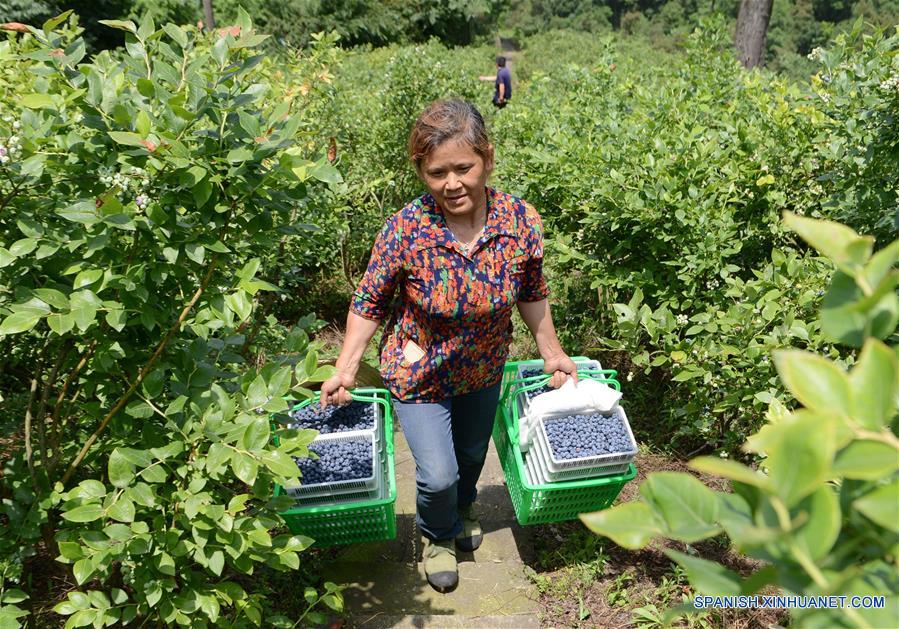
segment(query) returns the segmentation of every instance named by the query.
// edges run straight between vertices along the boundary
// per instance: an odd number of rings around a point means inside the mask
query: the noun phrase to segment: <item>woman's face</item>
[[[485,188],[487,180],[493,168],[493,147],[489,145],[486,159],[476,153],[471,146],[464,142],[450,139],[439,146],[423,160],[420,169],[420,175],[429,191],[443,210],[449,215],[459,217],[470,215],[480,208],[486,208],[486,197]]]

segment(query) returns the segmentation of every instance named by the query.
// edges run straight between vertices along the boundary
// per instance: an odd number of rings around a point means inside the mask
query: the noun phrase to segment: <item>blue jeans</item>
[[[433,540],[446,540],[455,538],[463,528],[457,509],[470,505],[475,500],[477,493],[476,485],[486,458],[501,386],[497,385],[432,403],[405,402],[392,398],[394,409],[416,463],[417,509],[416,521],[424,537]]]

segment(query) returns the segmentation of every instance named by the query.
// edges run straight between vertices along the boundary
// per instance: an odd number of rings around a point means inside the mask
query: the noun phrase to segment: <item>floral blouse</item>
[[[405,401],[432,402],[492,386],[500,381],[512,336],[511,312],[517,301],[541,301],[549,294],[543,274],[543,243],[541,218],[532,206],[513,196],[487,187],[487,219],[484,233],[466,253],[447,226],[441,210],[430,193],[418,198],[390,218],[375,241],[367,270],[353,297],[351,311],[369,320],[388,320],[380,345],[380,367],[386,386],[396,398]],[[410,363],[403,351],[410,340],[424,350],[424,357]]]

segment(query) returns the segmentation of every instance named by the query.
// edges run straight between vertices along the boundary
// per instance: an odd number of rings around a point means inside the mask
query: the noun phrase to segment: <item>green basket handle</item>
[[[353,401],[369,403],[377,403],[383,407],[383,419],[385,423],[385,433],[387,428],[387,424],[388,417],[392,419],[392,414],[389,401],[385,398],[390,394],[387,390],[373,387],[365,387],[351,390],[350,394]],[[317,402],[316,398],[312,397],[293,406],[290,410],[295,410],[306,407]],[[393,455],[393,444],[388,441],[388,454]],[[391,431],[392,429],[392,420],[391,422]]]
[[[545,386],[553,376],[545,374],[514,380],[510,383],[500,402],[501,408],[506,409],[510,397],[514,400],[521,394],[531,390]],[[606,374],[617,375],[615,370],[604,370],[587,369],[578,371],[579,379],[591,380],[605,384],[610,384],[615,390],[620,391],[620,383],[612,377],[593,377],[595,373],[602,376]],[[507,431],[513,443],[518,444],[518,428],[514,413],[509,413],[509,421],[506,426]],[[517,388],[513,385],[522,385]]]
[[[514,400],[521,394],[531,390],[541,388],[547,384],[553,376],[549,374],[544,374],[514,380],[509,383],[509,385],[501,399],[501,404],[505,405],[510,397]],[[613,377],[617,375],[617,371],[613,370],[584,369],[577,371],[579,379],[591,380],[606,384],[610,384],[617,392],[621,390],[620,383]],[[517,385],[522,385],[517,388],[513,388]]]

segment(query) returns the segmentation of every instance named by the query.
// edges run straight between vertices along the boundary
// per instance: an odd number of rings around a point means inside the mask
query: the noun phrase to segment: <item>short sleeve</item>
[[[367,319],[381,321],[387,316],[389,306],[394,294],[399,277],[403,267],[404,253],[400,215],[396,213],[384,226],[375,241],[367,269],[353,296],[351,311],[358,315]]]
[[[525,219],[521,227],[525,248],[528,253],[528,258],[524,266],[523,280],[518,299],[524,302],[533,302],[540,301],[548,297],[549,291],[543,272],[543,230],[542,221],[536,209],[526,203],[525,208]]]

